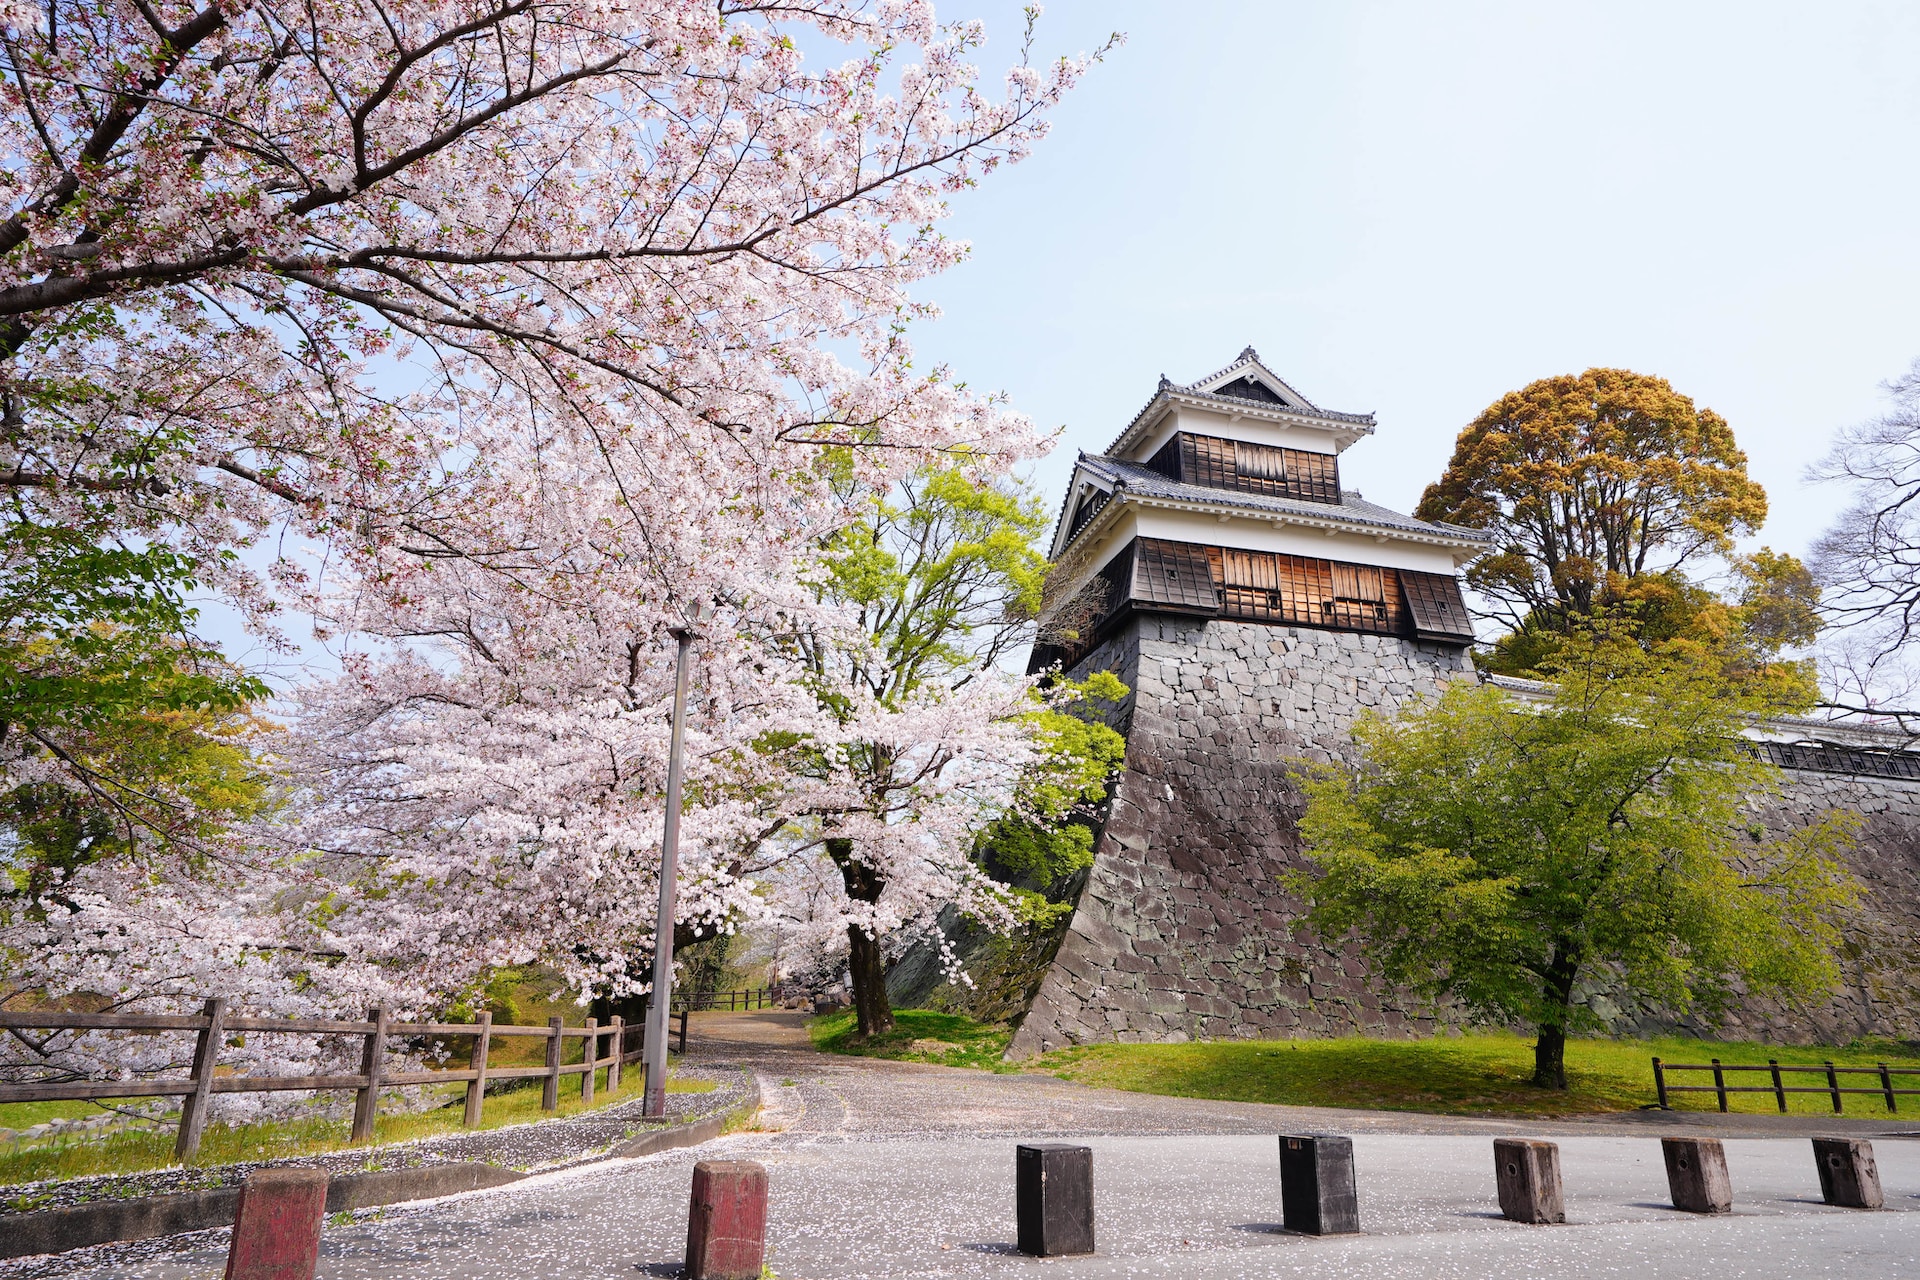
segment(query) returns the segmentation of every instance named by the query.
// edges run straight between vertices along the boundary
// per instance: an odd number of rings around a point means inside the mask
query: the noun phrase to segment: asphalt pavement
[[[1822,1205],[1808,1133],[1837,1127],[1812,1117],[1788,1127],[1743,1121],[1723,1129],[1736,1202],[1733,1214],[1700,1218],[1669,1207],[1658,1137],[1680,1125],[1718,1127],[1721,1117],[1635,1117],[1607,1122],[1542,1124],[1253,1106],[1113,1093],[1052,1080],[822,1057],[804,1048],[792,1018],[712,1020],[704,1051],[756,1069],[768,1104],[760,1131],[736,1134],[692,1150],[567,1169],[493,1191],[367,1213],[325,1231],[319,1280],[529,1280],[677,1275],[684,1248],[690,1167],[699,1158],[759,1159],[770,1171],[769,1267],[782,1280],[869,1277],[1358,1277],[1848,1277],[1920,1276],[1920,1138],[1878,1125],[1874,1141],[1888,1208],[1867,1213]],[[1097,1253],[1087,1258],[1036,1260],[1014,1253],[1014,1145],[1033,1137],[1078,1138],[1094,1150]],[[1351,1133],[1364,1235],[1321,1239],[1279,1232],[1278,1132]],[[111,1275],[136,1280],[212,1280],[224,1267],[225,1232],[164,1240],[0,1266],[0,1280]],[[1561,1143],[1569,1223],[1526,1227],[1498,1216],[1490,1141],[1495,1136],[1549,1136]]]

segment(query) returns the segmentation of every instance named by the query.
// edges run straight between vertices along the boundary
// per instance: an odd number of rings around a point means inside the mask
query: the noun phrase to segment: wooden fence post
[[[196,1156],[207,1115],[217,1056],[224,1037],[223,1027],[227,1001],[223,998],[210,998],[204,1004],[203,1013],[209,1024],[198,1032],[192,1070],[194,1092],[184,1098],[175,1149],[175,1161],[183,1163]]]
[[[1728,1099],[1721,1062],[1718,1058],[1712,1058],[1711,1063],[1719,1111],[1725,1114],[1728,1110]]]
[[[1668,1097],[1662,1060],[1655,1055],[1652,1059],[1652,1069],[1656,1086],[1658,1105],[1661,1110],[1669,1110]]]
[[[592,1104],[595,1094],[595,1075],[598,1063],[599,1035],[597,1019],[590,1016],[585,1022],[586,1036],[583,1055],[583,1061],[586,1068],[582,1078],[581,1097],[583,1104]]]
[[[1842,1110],[1842,1100],[1837,1080],[1837,1074],[1832,1062],[1828,1060],[1825,1064],[1828,1084],[1834,1114],[1840,1114]]]
[[[548,1111],[557,1110],[564,1023],[561,1017],[554,1016],[549,1018],[546,1064],[547,1074],[543,1083],[542,1109]]]
[[[683,1057],[687,1050],[688,1025],[690,1012],[689,1008],[683,1007],[680,1012],[679,1039],[679,1052]]]
[[[1886,1063],[1878,1063],[1879,1073],[1886,1104],[1890,1115],[1897,1113],[1896,1097],[1891,1079],[1891,1073]]]
[[[385,1006],[377,1006],[370,1010],[369,1019],[373,1024],[373,1030],[367,1035],[361,1072],[365,1082],[359,1089],[352,1124],[350,1139],[353,1143],[368,1142],[374,1138],[379,1090],[384,1072],[384,1057],[388,1020]]]
[[[611,1019],[611,1036],[613,1051],[608,1070],[608,1094],[618,1093],[620,1087],[624,1055],[626,1051],[626,1043],[624,1019],[619,1015],[613,1015]]]
[[[470,1060],[471,1069],[475,1072],[475,1077],[468,1084],[465,1103],[464,1126],[470,1128],[480,1127],[482,1120],[487,1063],[492,1015],[490,1010],[479,1014],[478,1031]]]
[[[1769,1064],[1772,1082],[1776,1096],[1778,1111],[1784,1115],[1788,1109],[1781,1071],[1778,1061],[1769,1059]]]

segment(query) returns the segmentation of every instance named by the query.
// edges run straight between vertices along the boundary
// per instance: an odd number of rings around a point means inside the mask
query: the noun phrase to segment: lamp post
[[[663,832],[659,910],[656,929],[652,991],[643,1038],[644,1114],[649,1117],[665,1116],[668,1023],[672,973],[679,824],[681,813],[685,718],[689,676],[689,652],[707,610],[696,602],[687,623],[669,630],[678,643]]]

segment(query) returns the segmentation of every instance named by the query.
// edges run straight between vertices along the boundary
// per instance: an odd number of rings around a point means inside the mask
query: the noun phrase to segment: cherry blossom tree
[[[373,997],[424,1010],[490,967],[544,953],[585,989],[629,990],[638,978],[657,840],[672,626],[696,598],[723,610],[702,651],[682,921],[717,923],[764,909],[755,879],[791,804],[791,783],[766,743],[821,733],[820,709],[777,637],[834,625],[802,582],[807,553],[849,517],[837,483],[884,489],[930,454],[1000,470],[1044,447],[1025,419],[916,364],[905,328],[933,311],[909,289],[966,252],[937,229],[948,196],[1027,152],[1088,60],[1017,61],[997,93],[981,87],[978,25],[939,25],[927,3],[464,0],[53,4],[0,12],[6,212],[0,231],[0,478],[20,519],[130,542],[172,545],[263,626],[287,598],[303,603],[346,656],[342,678],[307,690],[278,752],[291,783],[281,826],[250,832],[244,893],[274,911],[197,913],[206,887],[189,865],[122,900],[107,866],[71,888],[124,937],[118,963],[176,973],[173,997],[216,988],[238,955],[324,973],[340,1007]],[[321,576],[280,555],[262,577],[232,555],[277,527],[320,548]],[[931,741],[967,736],[952,707],[917,711]],[[42,964],[41,992],[86,989]]]

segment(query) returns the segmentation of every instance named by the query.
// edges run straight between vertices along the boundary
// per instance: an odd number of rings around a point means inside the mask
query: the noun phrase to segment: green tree
[[[802,648],[821,705],[850,719],[864,702],[894,711],[935,694],[944,699],[976,680],[1031,637],[1048,565],[1039,543],[1050,525],[1045,508],[1025,485],[976,475],[964,463],[928,466],[888,493],[864,495],[862,515],[823,546],[815,588],[823,599],[848,606],[857,623],[857,635],[803,635]],[[906,884],[887,853],[835,832],[837,817],[864,816],[911,822],[914,790],[928,775],[926,758],[904,755],[895,744],[871,740],[834,753],[817,753],[810,743],[792,743],[802,773],[817,772],[855,799],[837,811],[810,814],[850,901],[875,905],[890,888],[900,894],[941,891],[956,881],[948,871]],[[1009,721],[1040,743],[1042,760],[1024,778],[1013,810],[1034,824],[1033,833],[1048,857],[1059,853],[1047,828],[1086,794],[1088,769],[1105,774],[1106,764],[1079,764],[1076,751],[1110,749],[1105,739],[1057,708],[1032,699],[1009,713]],[[848,923],[849,964],[860,1035],[881,1034],[892,1027],[882,937],[857,923]],[[971,849],[960,848],[956,856],[972,875]],[[983,825],[1004,815],[984,812]]]
[[[1042,757],[1023,777],[1017,807],[983,827],[977,842],[977,858],[991,874],[1015,887],[1025,925],[1036,928],[1048,928],[1071,910],[1070,902],[1058,900],[1059,890],[1093,862],[1095,809],[1106,797],[1112,777],[1124,762],[1125,738],[1093,713],[1118,703],[1129,690],[1112,672],[1096,672],[1079,682],[1057,681],[1071,690],[1073,710],[1047,705],[1032,713],[1032,725],[1042,745]]]
[[[1789,657],[1789,651],[1811,644],[1820,630],[1820,590],[1808,568],[1795,557],[1762,548],[1751,556],[1729,556],[1727,589],[1717,592],[1672,569],[1617,581],[1608,601],[1574,626],[1590,625],[1598,620],[1635,637],[1645,649],[1689,654],[1699,661],[1717,663],[1723,676],[1777,713],[1801,713],[1820,699],[1815,662]],[[1542,621],[1553,615],[1533,614],[1474,658],[1480,669],[1503,675],[1538,677],[1544,673],[1568,638],[1568,620]]]
[[[105,858],[165,850],[190,853],[227,824],[259,811],[268,789],[247,741],[257,725],[249,709],[267,690],[193,635],[195,613],[185,600],[196,583],[192,567],[170,548],[100,545],[82,533],[18,520],[10,522],[0,569],[0,839],[13,907],[36,913],[58,899],[59,887],[78,868]]]
[[[1478,1016],[1537,1028],[1535,1084],[1565,1088],[1564,1043],[1569,1032],[1596,1024],[1582,992],[1609,982],[1672,1012],[1720,1008],[1736,979],[1752,990],[1809,995],[1832,987],[1838,914],[1856,901],[1857,888],[1836,860],[1855,830],[1852,815],[1836,815],[1777,839],[1745,826],[1745,803],[1778,790],[1777,771],[1746,748],[1739,735],[1743,716],[1765,705],[1686,651],[1651,653],[1623,634],[1586,631],[1569,638],[1552,660],[1552,697],[1526,703],[1492,686],[1455,684],[1436,701],[1391,718],[1363,716],[1354,733],[1365,759],[1358,769],[1328,771],[1310,781],[1302,830],[1313,869],[1288,878],[1309,903],[1307,922],[1325,939],[1355,932],[1381,978],[1433,998],[1450,997]]]

